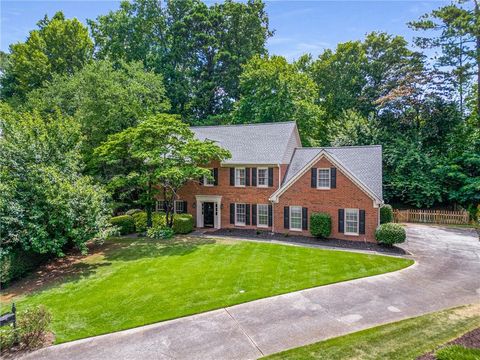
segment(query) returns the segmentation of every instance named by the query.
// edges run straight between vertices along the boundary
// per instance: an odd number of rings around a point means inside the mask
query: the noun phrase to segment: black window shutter
[[[166,201],[161,202],[164,204],[162,204],[163,210],[165,213],[167,210],[168,205]]]
[[[250,186],[250,168],[245,168],[245,184],[246,186]]]
[[[285,229],[289,229],[289,208],[290,207],[286,206],[284,208],[284,227]]]
[[[188,212],[187,209],[188,204],[187,201],[183,201],[184,208],[183,209],[183,213],[187,213]]]
[[[312,188],[316,188],[317,186],[317,168],[311,168],[311,186]]]
[[[365,210],[359,210],[359,233],[361,234],[365,234]]]
[[[204,177],[203,174],[200,178],[199,176],[199,182],[202,186],[204,183]]]
[[[336,188],[336,168],[334,167],[332,167],[330,172],[331,176],[330,186],[332,189]]]
[[[272,205],[269,204],[268,207],[268,225],[270,228],[273,224],[273,210]]]
[[[218,168],[214,168],[213,171],[214,182],[214,186],[218,186]]]
[[[270,167],[268,169],[268,185],[269,187],[273,187],[273,169],[274,168]]]
[[[235,205],[234,203],[230,203],[230,224],[234,224],[235,222]]]
[[[338,209],[338,231],[339,233],[343,233],[344,231],[344,209]]]
[[[257,225],[257,208],[256,204],[253,204],[251,205],[252,209],[252,222],[251,220],[252,225]]]
[[[302,229],[304,230],[308,230],[308,209],[304,207],[302,209]]]
[[[257,168],[253,168],[251,169],[252,173],[252,186],[257,186]]]
[[[246,220],[245,224],[247,225],[250,225],[250,204],[245,204],[246,216]]]
[[[230,186],[234,186],[235,184],[235,168],[230,168]]]

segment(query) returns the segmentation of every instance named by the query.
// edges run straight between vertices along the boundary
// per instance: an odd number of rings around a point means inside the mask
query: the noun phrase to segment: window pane
[[[236,168],[235,171],[235,184],[244,186],[245,184],[245,169],[243,168]]]
[[[345,232],[348,233],[358,233],[358,210],[356,209],[346,209],[345,214]]]
[[[297,206],[291,206],[290,209],[290,228],[299,230],[302,229],[302,208]]]
[[[260,186],[266,186],[267,184],[268,175],[268,170],[266,169],[258,169],[257,174],[257,185]]]
[[[245,212],[246,207],[245,204],[236,204],[236,224],[245,224],[246,220],[246,210]]]
[[[264,204],[260,204],[258,205],[257,206],[257,225],[260,226],[268,226],[268,205]]]
[[[183,201],[175,200],[174,206],[175,208],[175,212],[178,213],[183,213],[184,211],[184,203]]]
[[[208,186],[213,186],[214,184],[214,180],[213,175],[214,177],[213,169],[211,170],[211,174],[212,178],[211,179],[206,176],[204,176],[204,184]]]
[[[319,169],[318,172],[318,187],[321,188],[330,188],[330,169]]]

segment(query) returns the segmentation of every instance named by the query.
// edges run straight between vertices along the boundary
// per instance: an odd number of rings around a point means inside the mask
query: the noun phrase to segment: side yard
[[[12,297],[7,288],[3,293],[3,305],[15,300],[19,312],[31,306],[43,304],[51,311],[53,317],[52,330],[58,343],[111,332],[184,316],[271,296],[298,290],[397,270],[411,265],[414,261],[401,258],[262,243],[197,238],[185,236],[179,236],[169,241],[159,241],[142,238],[115,238],[106,242],[100,251],[81,259],[69,267],[60,279],[48,282],[34,291]],[[21,289],[21,283],[11,289]]]
[[[463,360],[478,359],[480,355],[480,350],[469,350],[454,348],[436,349],[440,346],[468,332],[480,327],[480,304],[477,304],[443,311],[380,326],[351,334],[335,338],[272,355],[265,358],[270,360],[311,359],[339,360],[348,359],[366,360],[387,359],[415,359],[419,356],[421,360],[433,360],[437,359],[446,360]],[[466,352],[473,354],[468,357],[461,357]],[[480,338],[475,346],[480,348]],[[437,352],[437,358],[431,352]],[[449,357],[452,351],[456,353]],[[473,347],[470,342],[469,347]]]

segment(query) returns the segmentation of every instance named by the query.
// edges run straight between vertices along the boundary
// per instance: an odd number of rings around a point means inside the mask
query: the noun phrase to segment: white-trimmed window
[[[258,168],[257,171],[257,186],[260,187],[267,187],[268,185],[268,168]]]
[[[268,204],[258,204],[257,207],[257,226],[260,227],[268,227]]]
[[[209,176],[204,175],[204,177],[203,182],[204,186],[214,186],[215,184],[214,173],[213,169],[209,169],[211,170],[211,174],[212,178],[207,177]]]
[[[245,186],[245,182],[246,170],[245,168],[235,168],[235,186]]]
[[[177,213],[183,213],[185,212],[184,201],[180,200],[175,200],[174,203],[174,212]]]
[[[290,227],[289,225],[290,230],[299,231],[303,230],[302,229],[302,207],[300,206],[290,206],[289,209],[290,213],[289,215],[290,223]]]
[[[158,200],[156,203],[156,210],[157,212],[161,212],[165,210],[165,201],[163,200]]]
[[[345,209],[345,234],[350,235],[358,235],[359,233],[359,209]]]
[[[236,203],[235,206],[235,225],[238,226],[244,226],[246,223],[246,204],[242,203]]]
[[[329,168],[319,168],[318,170],[317,183],[317,188],[320,189],[330,189],[331,187],[331,169]]]

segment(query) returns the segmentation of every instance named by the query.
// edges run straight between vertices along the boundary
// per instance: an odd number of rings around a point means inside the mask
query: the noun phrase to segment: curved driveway
[[[408,225],[408,240],[404,246],[416,261],[414,265],[401,271],[309,289],[255,301],[201,314],[101,336],[90,338],[43,349],[28,355],[29,359],[253,359],[269,354],[378,325],[451,307],[480,301],[480,243],[476,233],[469,229],[455,229],[417,225]]]

